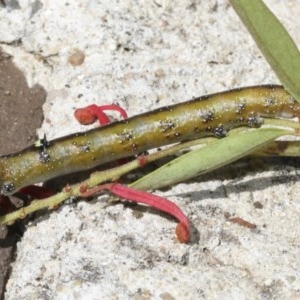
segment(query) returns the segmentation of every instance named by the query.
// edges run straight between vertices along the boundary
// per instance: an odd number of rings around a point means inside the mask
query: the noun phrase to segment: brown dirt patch
[[[2,155],[18,151],[33,143],[36,138],[36,129],[41,125],[43,117],[42,110],[42,106],[46,98],[46,92],[42,87],[37,85],[32,88],[28,87],[26,80],[23,74],[14,64],[10,56],[2,52],[0,48],[0,139],[0,154]],[[5,290],[5,285],[9,274],[11,262],[14,256],[15,245],[22,233],[22,227],[17,224],[9,227],[4,226],[0,226],[0,299],[3,299],[3,295]]]

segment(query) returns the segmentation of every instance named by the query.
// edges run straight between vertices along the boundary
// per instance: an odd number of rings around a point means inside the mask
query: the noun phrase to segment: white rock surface
[[[299,182],[299,168],[291,166],[260,164],[249,171],[249,164],[241,163],[235,167],[229,167],[225,173],[216,172],[212,175],[175,186],[162,194],[180,205],[190,218],[193,225],[193,242],[188,245],[179,244],[174,236],[175,222],[153,210],[144,209],[140,218],[133,208],[120,204],[109,206],[103,200],[64,206],[29,225],[18,247],[16,260],[12,267],[12,274],[8,282],[5,299],[247,299],[300,299],[300,260],[299,223],[300,219]],[[203,1],[158,0],[154,1],[101,1],[21,0],[9,2],[8,8],[0,8],[0,46],[14,57],[15,62],[26,74],[29,84],[40,83],[47,89],[48,97],[44,109],[45,121],[38,133],[53,138],[87,128],[77,124],[73,116],[73,109],[92,103],[104,104],[117,102],[132,115],[201,95],[240,86],[279,82],[226,0]],[[300,1],[265,1],[279,17],[299,45],[300,41],[299,19]],[[252,230],[227,222],[225,215],[239,216],[258,225],[258,229]],[[82,65],[74,66],[69,63],[70,56],[79,49],[86,56]],[[262,204],[262,209],[255,208],[255,202]]]

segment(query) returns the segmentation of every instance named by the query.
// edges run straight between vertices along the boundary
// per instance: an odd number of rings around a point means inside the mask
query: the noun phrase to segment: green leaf
[[[300,104],[300,54],[296,45],[286,30],[273,14],[261,0],[230,0],[230,2],[245,25],[270,65],[284,86],[298,101]]]
[[[131,184],[130,187],[132,187],[143,190],[156,189],[183,181],[213,170],[239,159],[249,154],[265,145],[271,141],[281,136],[292,133],[288,130],[273,128],[260,128],[253,130],[240,131],[225,138],[213,142],[202,148],[190,152],[181,156],[146,176]]]

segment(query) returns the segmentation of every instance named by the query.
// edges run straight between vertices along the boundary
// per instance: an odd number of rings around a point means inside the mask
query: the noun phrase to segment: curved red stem
[[[110,120],[104,111],[107,110],[111,110],[118,111],[125,120],[128,117],[126,112],[124,109],[117,105],[112,104],[99,106],[94,104],[93,104],[84,108],[80,108],[75,110],[74,115],[75,117],[81,124],[86,125],[94,123],[97,119],[99,122],[101,126],[106,125],[110,123],[111,122]]]
[[[156,208],[169,214],[176,218],[180,223],[177,225],[176,232],[178,240],[183,243],[188,243],[190,240],[190,223],[187,217],[180,208],[179,206],[167,199],[150,193],[134,189],[124,185],[117,183],[111,183],[98,186],[82,194],[83,197],[88,197],[93,195],[98,192],[105,190],[108,190],[114,194],[130,201],[147,204],[152,207]]]

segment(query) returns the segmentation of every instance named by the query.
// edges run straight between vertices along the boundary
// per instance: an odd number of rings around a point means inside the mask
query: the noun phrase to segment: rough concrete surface
[[[299,160],[269,160],[243,161],[207,176],[156,193],[166,196],[178,204],[188,215],[193,225],[192,243],[188,245],[177,243],[174,232],[176,222],[154,210],[121,204],[107,205],[104,199],[66,205],[31,222],[17,248],[17,254],[7,286],[5,299],[298,299],[300,295],[299,190]],[[77,124],[73,116],[74,109],[92,103],[104,104],[117,102],[132,115],[205,94],[242,86],[278,82],[276,78],[228,2],[224,0],[214,1],[160,1],[97,1],[26,0],[20,1],[5,1],[0,10],[0,44],[6,52],[14,56],[15,63],[23,70],[30,85],[40,83],[49,94],[44,109],[45,120],[38,132],[41,137],[45,132],[50,139],[87,128]],[[268,4],[291,33],[296,43],[300,44],[299,16],[300,12],[300,1],[267,0]],[[257,229],[250,229],[228,222],[227,216],[237,216],[257,225]]]

